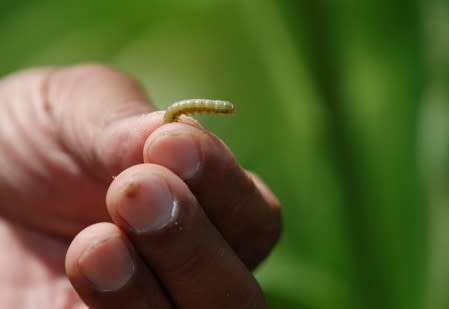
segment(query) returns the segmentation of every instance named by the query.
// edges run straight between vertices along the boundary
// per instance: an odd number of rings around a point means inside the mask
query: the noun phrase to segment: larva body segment
[[[221,100],[199,99],[189,99],[176,102],[169,106],[166,111],[164,115],[164,122],[168,123],[177,121],[180,115],[184,114],[201,113],[224,114],[231,114],[235,112],[235,106],[230,102]]]

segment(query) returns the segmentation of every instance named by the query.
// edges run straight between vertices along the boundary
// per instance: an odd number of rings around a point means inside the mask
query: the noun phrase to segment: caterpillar
[[[230,114],[235,113],[235,109],[234,105],[230,102],[221,100],[199,99],[189,99],[180,101],[174,103],[168,107],[164,115],[164,123],[176,122],[182,114],[202,113],[221,114]]]

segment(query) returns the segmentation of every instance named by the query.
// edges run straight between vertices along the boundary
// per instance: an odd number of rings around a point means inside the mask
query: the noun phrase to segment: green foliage
[[[446,0],[407,1],[375,0],[225,1],[212,0],[182,1],[45,1],[3,1],[0,5],[0,75],[31,66],[67,64],[90,61],[106,62],[133,74],[148,90],[156,106],[163,108],[175,100],[193,97],[227,98],[236,104],[239,113],[233,118],[205,117],[200,120],[230,145],[242,165],[262,176],[281,200],[284,211],[284,234],[279,246],[257,273],[271,308],[398,308],[449,308],[449,118],[449,4]]]

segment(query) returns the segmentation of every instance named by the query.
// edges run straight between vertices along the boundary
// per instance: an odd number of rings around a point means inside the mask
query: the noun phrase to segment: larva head
[[[229,114],[235,113],[235,105],[228,101],[217,101],[219,102],[217,108],[217,110],[222,110],[219,112],[224,113],[231,113]]]

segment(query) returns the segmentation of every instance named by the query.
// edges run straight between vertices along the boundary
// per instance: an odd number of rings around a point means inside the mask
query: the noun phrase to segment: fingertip
[[[67,252],[66,259],[66,271],[69,278],[74,286],[82,290],[89,286],[100,291],[109,291],[118,290],[126,284],[134,273],[135,265],[129,247],[120,230],[114,225],[110,223],[98,223],[87,228],[77,235],[71,244]]]
[[[70,246],[66,258],[66,272],[71,283],[85,304],[90,308],[173,308],[161,288],[157,280],[137,253],[125,234],[115,225],[111,223],[99,223],[88,227],[77,235]]]
[[[176,211],[177,205],[176,199],[172,191],[173,183],[168,170],[158,166],[146,164],[140,164],[132,167],[126,170],[116,177],[111,185],[107,195],[107,205],[112,218],[133,232],[138,234],[150,231],[157,231],[169,224]]]
[[[203,159],[201,141],[206,134],[204,131],[189,125],[178,123],[174,123],[159,128],[153,132],[146,141],[144,147],[144,162],[159,164],[167,168],[184,180],[188,180],[195,177],[201,168]]]

